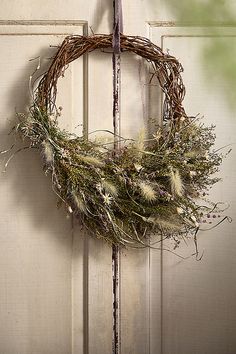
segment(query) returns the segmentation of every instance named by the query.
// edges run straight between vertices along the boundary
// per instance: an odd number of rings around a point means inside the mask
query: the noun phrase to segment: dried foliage
[[[162,52],[160,48],[145,38],[121,35],[121,49],[134,53],[146,59],[152,66],[156,77],[164,94],[163,125],[158,127],[152,139],[122,144],[119,150],[115,151],[102,144],[73,135],[60,129],[58,125],[59,112],[55,105],[58,78],[63,75],[67,65],[84,54],[97,49],[112,48],[112,35],[95,35],[90,37],[72,36],[66,38],[54,58],[49,69],[40,81],[28,116],[19,114],[19,122],[16,129],[23,137],[30,140],[30,147],[37,147],[41,152],[46,172],[51,174],[53,189],[70,212],[79,217],[84,226],[94,235],[114,244],[133,247],[151,247],[149,236],[157,233],[161,239],[172,238],[177,246],[182,238],[189,235],[194,237],[202,222],[218,217],[217,206],[205,201],[206,192],[218,179],[213,176],[217,172],[223,156],[213,149],[215,137],[213,127],[206,127],[198,120],[187,116],[182,105],[185,91],[181,76],[182,66],[175,58]]]

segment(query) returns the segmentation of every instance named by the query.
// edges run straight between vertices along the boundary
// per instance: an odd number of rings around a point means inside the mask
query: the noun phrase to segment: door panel
[[[199,233],[198,240],[200,252],[204,252],[203,258],[199,263],[192,257],[186,260],[181,261],[176,257],[168,253],[163,252],[162,283],[163,290],[162,301],[162,313],[163,353],[221,353],[234,354],[236,345],[235,336],[231,336],[236,329],[236,310],[234,301],[236,294],[235,272],[236,268],[235,260],[236,252],[235,234],[233,224],[225,223],[210,231]],[[230,143],[233,150],[229,156],[223,163],[219,176],[223,178],[223,182],[218,184],[211,190],[209,198],[215,202],[221,201],[230,205],[230,209],[225,212],[232,216],[235,216],[236,193],[233,187],[236,176],[236,153],[234,148],[236,124],[234,111],[230,108],[224,96],[225,87],[215,81],[209,83],[209,77],[211,61],[203,61],[205,51],[215,39],[216,29],[212,28],[207,29],[183,27],[162,27],[157,23],[151,25],[151,32],[152,40],[157,43],[161,42],[164,50],[177,57],[183,65],[184,69],[183,77],[187,92],[184,103],[188,114],[195,115],[199,113],[205,115],[203,120],[207,125],[216,124],[216,132],[217,136],[216,145],[218,149]],[[233,46],[236,46],[235,28],[221,28],[220,35]],[[181,255],[189,256],[194,249],[193,242],[189,241],[187,246],[182,244],[178,251]]]
[[[71,248],[72,244],[71,227],[71,220],[66,218],[65,209],[57,210],[56,205],[57,201],[52,191],[49,177],[45,176],[42,170],[40,157],[33,149],[19,154],[12,159],[5,173],[0,174],[1,201],[0,206],[1,238],[0,257],[0,352],[5,354],[50,353],[71,353],[71,311],[72,307],[71,292]],[[48,58],[55,54],[55,49],[48,46],[60,44],[65,35],[71,33],[71,28],[64,26],[39,26],[35,25],[17,26],[4,26],[0,27],[1,63],[0,106],[1,124],[1,150],[12,144],[16,140],[8,135],[10,127],[15,121],[15,111],[24,112],[29,101],[28,85],[30,76],[38,65],[38,60],[28,61],[38,56],[42,56],[40,74],[49,62]],[[60,94],[65,97],[65,92],[71,92],[79,89],[73,86],[72,76],[81,72],[81,64],[75,64],[69,71]],[[67,106],[63,103],[66,113],[73,115],[73,107],[72,96],[68,96]],[[79,34],[83,33],[83,22],[72,30]],[[5,161],[1,160],[1,170],[3,170]],[[68,127],[68,121],[64,120],[64,126]],[[17,146],[23,145],[16,142]]]

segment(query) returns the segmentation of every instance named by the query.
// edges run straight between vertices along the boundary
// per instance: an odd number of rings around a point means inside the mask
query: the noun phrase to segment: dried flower
[[[135,163],[134,166],[137,172],[140,172],[141,171],[143,167],[139,164]]]
[[[176,209],[178,214],[183,214],[184,213],[184,209],[180,207],[177,207]]]
[[[155,134],[153,134],[154,139],[158,141],[161,137],[162,135],[162,131],[159,127],[159,130],[158,128]]]
[[[112,201],[112,197],[108,194],[106,192],[103,196],[104,203],[108,205],[110,205]]]
[[[189,174],[191,178],[197,175],[196,171],[192,171],[192,169],[189,173]]]

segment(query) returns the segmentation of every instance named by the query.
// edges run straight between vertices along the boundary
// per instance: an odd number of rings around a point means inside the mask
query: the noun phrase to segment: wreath
[[[154,247],[150,240],[151,235],[159,235],[159,241],[170,237],[177,247],[182,238],[191,236],[195,237],[202,223],[213,223],[213,218],[221,217],[218,206],[206,200],[207,190],[219,180],[214,175],[222,161],[223,155],[213,148],[215,139],[214,126],[207,127],[197,117],[188,117],[182,104],[185,94],[185,88],[181,79],[182,66],[175,57],[165,53],[147,38],[120,34],[120,46],[123,51],[128,51],[140,56],[150,63],[154,71],[151,77],[156,77],[164,94],[162,125],[156,127],[156,133],[149,139],[140,136],[136,141],[125,140],[117,151],[105,145],[70,133],[60,129],[58,124],[60,109],[56,107],[57,81],[62,76],[70,63],[87,53],[97,49],[112,48],[112,35],[74,36],[65,37],[48,70],[41,79],[34,93],[34,99],[28,114],[18,114],[19,122],[14,129],[31,142],[29,147],[38,148],[41,152],[45,172],[51,174],[53,190],[70,213],[78,217],[83,225],[94,235],[116,245],[135,247]]]

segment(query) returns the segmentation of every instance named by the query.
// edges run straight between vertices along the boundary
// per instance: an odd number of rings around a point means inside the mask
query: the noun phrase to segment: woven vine
[[[121,49],[135,54],[149,62],[153,72],[151,79],[155,77],[159,83],[164,95],[162,126],[157,125],[155,134],[151,137],[140,136],[136,141],[122,142],[117,152],[106,145],[71,134],[59,128],[58,122],[60,113],[56,105],[58,79],[63,76],[69,64],[85,54],[98,49],[103,50],[112,47],[112,35],[94,35],[89,37],[81,36],[72,36],[66,37],[55,55],[49,68],[40,81],[35,92],[34,100],[28,114],[19,114],[19,123],[16,127],[17,132],[30,141],[29,148],[36,147],[41,151],[45,171],[51,174],[53,189],[68,211],[78,217],[90,233],[113,244],[134,247],[157,247],[150,239],[150,235],[156,235],[158,241],[168,238],[174,241],[175,248],[184,237],[195,237],[202,223],[212,222],[213,218],[221,217],[217,206],[206,200],[207,190],[219,180],[213,175],[217,172],[223,156],[214,150],[214,126],[207,127],[195,118],[188,117],[182,104],[185,94],[185,89],[181,75],[183,68],[176,58],[164,52],[147,38],[121,35],[120,40]]]

